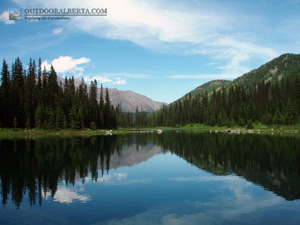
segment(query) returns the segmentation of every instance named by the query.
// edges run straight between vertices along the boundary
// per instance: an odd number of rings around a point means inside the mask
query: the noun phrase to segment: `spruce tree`
[[[104,126],[104,102],[103,91],[103,87],[101,83],[100,94],[99,110],[99,127],[103,128]]]
[[[112,114],[111,116],[110,102],[108,88],[106,88],[105,100],[104,109],[104,126],[105,128],[109,128],[112,121],[111,122],[112,117],[111,119]]]
[[[24,82],[25,72],[23,69],[22,63],[19,57],[15,60],[15,61],[12,66],[11,73],[11,81],[10,90],[11,96],[10,94],[11,112],[11,118],[16,118],[18,125],[18,127],[24,128],[25,126],[24,102]]]
[[[0,95],[0,120],[1,126],[6,127],[10,127],[12,123],[9,122],[12,120],[11,115],[10,93],[10,74],[8,68],[8,66],[5,60],[3,60],[3,62],[1,74],[1,78]]]

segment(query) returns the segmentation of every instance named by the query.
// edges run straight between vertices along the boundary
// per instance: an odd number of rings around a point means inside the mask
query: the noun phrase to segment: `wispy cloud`
[[[165,225],[194,224],[221,224],[225,222],[230,223],[237,223],[241,224],[254,223],[258,221],[263,221],[262,212],[265,210],[278,210],[278,207],[286,208],[289,203],[287,203],[277,196],[270,194],[261,195],[256,192],[260,188],[238,177],[231,177],[227,178],[222,176],[221,177],[214,176],[210,177],[204,177],[201,179],[193,177],[197,179],[184,179],[184,181],[215,181],[219,183],[212,188],[203,189],[208,197],[201,198],[197,200],[187,200],[172,204],[155,207],[129,217],[121,219],[112,219],[105,222],[104,224],[110,225],[127,224],[161,224]],[[181,177],[178,181],[182,181]]]
[[[9,20],[9,12],[8,11],[4,11],[0,16],[0,21],[1,21],[8,25],[10,24],[14,24],[16,22],[13,20]]]
[[[261,24],[262,20],[258,17],[244,15],[248,12],[239,12],[237,8],[225,5],[235,11],[229,14],[227,8],[209,1],[193,2],[172,1],[168,0],[160,1],[156,0],[150,1],[120,0],[108,1],[110,0],[88,1],[63,1],[57,0],[42,2],[36,0],[31,2],[32,6],[51,7],[61,8],[68,7],[80,7],[84,4],[86,8],[105,7],[108,9],[108,16],[104,18],[80,17],[72,18],[68,26],[100,38],[105,38],[115,40],[125,40],[152,49],[169,52],[175,51],[180,54],[194,54],[207,55],[223,65],[219,67],[222,73],[240,74],[249,70],[249,62],[254,59],[258,59],[265,61],[278,56],[278,52],[270,47],[266,47],[258,42],[255,35],[260,35],[257,33],[249,35],[242,27],[250,26],[252,29],[256,29],[252,23]],[[14,0],[21,5],[28,5],[27,1],[23,0]]]
[[[149,183],[152,180],[149,178],[133,179],[129,179],[127,173],[113,173],[109,175],[103,175],[103,177],[99,178],[98,178],[97,182],[99,182],[99,184],[110,185],[129,185],[138,183],[143,184]]]
[[[84,17],[77,17],[66,23],[64,27],[71,26],[73,31],[84,32],[99,38],[128,41],[144,47],[169,53],[176,52],[176,54],[196,54],[208,56],[219,64],[220,73],[242,74],[253,68],[253,60],[256,64],[261,64],[285,52],[297,52],[300,48],[300,43],[297,33],[299,26],[299,16],[294,13],[290,15],[289,10],[285,9],[281,12],[277,19],[272,19],[277,14],[273,12],[275,5],[268,2],[261,3],[266,7],[263,11],[259,4],[247,3],[237,4],[233,1],[215,1],[201,0],[197,1],[145,0],[138,1],[132,0],[104,0],[62,1],[58,0],[48,1],[33,0],[29,2],[25,0],[13,0],[19,5],[25,7],[51,7],[62,8],[79,7],[83,5],[87,8],[104,7],[108,9],[108,16],[104,18]],[[253,5],[254,10],[247,10]]]
[[[105,75],[103,76],[85,76],[84,79],[87,83],[88,82],[92,81],[97,80],[97,82],[108,85],[112,84],[115,85],[122,85],[127,83],[125,79],[120,77],[112,77]]]
[[[62,26],[61,28],[57,28],[53,29],[52,33],[55,34],[59,34],[63,32],[64,28]]]
[[[104,84],[105,83],[110,83],[113,81],[107,76],[85,76],[84,79],[87,83],[88,82],[92,81],[97,80],[97,82]]]
[[[137,79],[151,79],[152,77],[151,75],[145,74],[141,74],[125,73],[127,72],[121,73],[111,73],[105,72],[100,75],[92,75],[86,76],[85,75],[84,80],[89,82],[95,80],[98,82],[109,85],[122,85],[127,84],[127,80],[124,78]]]
[[[263,61],[269,60],[279,55],[274,49],[267,47],[263,47],[250,43],[236,40],[230,37],[226,36],[221,36],[217,40],[207,44],[204,46],[200,46],[196,47],[191,50],[187,51],[186,54],[199,54],[208,55],[215,60],[219,62],[225,62],[225,66],[218,66],[217,68],[222,70],[222,73],[230,73],[236,76],[247,72],[251,69],[247,65],[251,60],[259,58],[265,60]]]
[[[167,76],[167,78],[178,79],[194,79],[205,80],[210,79],[208,80],[221,79],[232,79],[236,78],[239,74],[237,73],[229,74],[223,73],[219,73],[221,74],[185,74],[173,75]]]
[[[103,177],[99,178],[98,178],[97,182],[106,183],[111,182],[115,180],[119,180],[118,181],[126,179],[128,174],[126,173],[115,173],[111,175],[103,175]]]
[[[114,82],[113,80],[113,84],[121,85],[122,84],[126,84],[126,80],[119,77],[120,78],[117,78]]]
[[[45,66],[47,70],[49,70],[52,64],[57,73],[65,74],[67,72],[71,73],[77,76],[83,75],[82,74],[84,70],[84,67],[79,65],[85,64],[90,62],[90,59],[84,57],[77,59],[75,59],[69,56],[60,56],[60,57],[51,61],[49,64],[47,60],[42,63],[42,68]]]
[[[217,181],[232,182],[236,182],[240,180],[240,178],[235,176],[199,176],[195,177],[182,177],[170,178],[170,180],[175,181],[183,182],[190,181],[197,181],[201,182],[206,181],[204,182],[213,181]]]
[[[114,76],[123,77],[137,79],[148,79],[152,78],[152,76],[148,74],[136,74],[124,72],[125,73],[109,73],[105,72],[103,74],[106,76],[116,77]]]

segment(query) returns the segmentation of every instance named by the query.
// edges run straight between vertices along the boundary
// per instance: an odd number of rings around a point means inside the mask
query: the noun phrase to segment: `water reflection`
[[[300,199],[300,143],[298,138],[292,137],[249,135],[234,135],[218,134],[212,135],[200,134],[181,134],[177,136],[177,142],[169,142],[164,144],[164,148],[168,149],[199,168],[210,172],[217,175],[224,175],[233,173],[243,177],[255,184],[260,185],[267,189],[288,200]]]
[[[84,184],[91,181],[100,183],[104,185],[111,185],[141,183],[149,183],[150,179],[128,179],[128,174],[123,172],[108,173],[110,170],[126,166],[131,166],[146,161],[155,155],[170,152],[177,155],[200,169],[219,176],[198,176],[172,177],[169,182],[195,182],[224,181],[229,189],[233,190],[240,199],[251,202],[248,196],[235,186],[230,186],[230,182],[234,182],[238,178],[227,174],[236,174],[255,184],[259,185],[288,200],[300,199],[300,143],[298,138],[290,137],[259,136],[253,135],[230,136],[225,134],[186,133],[166,132],[160,135],[154,134],[138,134],[90,137],[56,138],[22,139],[4,139],[0,141],[0,172],[2,204],[6,206],[9,198],[19,209],[25,195],[28,195],[30,205],[42,205],[43,199],[51,198],[55,201],[68,204],[74,201],[84,203],[92,200],[91,196],[84,193]],[[263,204],[273,204],[272,199]],[[242,210],[249,210],[252,204],[248,204],[247,209]],[[256,206],[260,205],[254,202]]]
[[[81,203],[86,203],[87,201],[91,201],[91,197],[89,195],[83,194],[82,194],[85,190],[83,186],[79,186],[79,189],[77,185],[76,185],[69,187],[65,185],[61,185],[60,187],[59,185],[53,198],[53,201],[63,203],[69,204],[75,202],[73,201],[77,201]],[[45,199],[48,199],[50,196],[51,198],[50,194],[46,193],[45,194]]]

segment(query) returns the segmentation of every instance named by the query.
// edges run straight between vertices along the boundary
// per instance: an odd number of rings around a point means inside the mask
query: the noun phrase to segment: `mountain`
[[[300,74],[300,54],[284,54],[280,56],[263,65],[258,68],[251,71],[239,77],[232,81],[224,80],[216,80],[210,81],[200,86],[188,93],[183,97],[181,99],[188,95],[195,96],[198,94],[204,93],[207,90],[208,94],[212,93],[213,89],[217,91],[223,86],[227,91],[231,86],[238,85],[243,85],[248,88],[255,84],[258,84],[263,81],[267,82],[268,81],[272,82],[279,81],[283,78],[291,77],[295,74]]]
[[[180,125],[183,126],[190,123],[193,124],[197,123],[212,126],[223,126],[232,127],[236,125],[241,126],[247,126],[251,130],[253,122],[260,122],[265,125],[296,125],[300,120],[300,55],[292,54],[284,54],[263,65],[256,69],[251,71],[232,81],[220,80],[211,81],[202,85],[188,93],[183,97],[170,104],[161,110],[158,110],[153,116],[149,116],[149,123],[152,126],[169,126],[176,127]]]
[[[229,80],[214,80],[203,84],[187,94],[187,95],[191,94],[192,97],[197,96],[195,95],[201,94],[207,91],[209,93],[210,93],[214,90],[212,89],[218,90],[222,87],[232,82],[228,81]],[[183,96],[182,98],[184,98]]]
[[[108,90],[111,103],[115,106],[120,103],[122,107],[123,111],[130,112],[135,112],[137,105],[140,111],[152,112],[157,110],[160,109],[163,104],[168,104],[161,102],[155,101],[151,99],[144,95],[142,95],[132,91],[124,91],[114,88],[110,89],[110,87]],[[80,79],[74,79],[75,86],[77,87],[80,85],[81,81]],[[64,83],[64,78],[58,76],[57,78],[59,83],[65,84]],[[97,92],[98,96],[98,101],[100,98],[100,88],[98,88]],[[104,98],[105,96],[105,90],[104,92]],[[89,87],[88,83],[87,86]]]
[[[291,77],[295,74],[300,74],[300,54],[284,54],[280,56],[263,65],[258,68],[251,71],[237,78],[231,82],[231,86],[232,85],[244,84],[247,88],[248,87],[254,84],[257,84],[264,80],[265,82],[269,81],[272,83],[276,81],[280,81],[283,78]]]
[[[148,145],[142,146],[135,144],[133,144],[125,148],[122,148],[122,150],[121,154],[117,152],[115,152],[110,156],[109,167],[110,168],[107,168],[107,165],[105,165],[105,169],[113,169],[117,169],[121,167],[130,167],[140,163],[145,162],[151,158],[155,156],[163,153],[163,149],[161,147],[154,145]],[[100,166],[100,164],[98,168],[102,168]]]
[[[157,110],[160,109],[163,104],[167,105],[165,104],[167,103],[159,102],[155,101],[151,99],[144,95],[142,95],[132,91],[122,91],[115,88],[112,89],[108,89],[111,103],[115,106],[119,103],[121,103],[123,111],[135,112],[137,105],[140,111],[152,112]],[[99,96],[98,100],[100,97],[100,89],[98,89]]]

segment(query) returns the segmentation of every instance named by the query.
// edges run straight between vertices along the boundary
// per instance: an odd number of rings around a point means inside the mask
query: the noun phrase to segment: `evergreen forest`
[[[58,81],[55,69],[52,65],[49,71],[42,67],[40,58],[37,63],[31,58],[26,70],[19,57],[11,65],[11,69],[3,59],[1,74],[0,97],[0,127],[7,128],[15,128],[64,129],[80,129],[84,128],[97,129],[111,129],[121,127],[126,128],[135,127],[139,128],[163,126],[178,127],[188,124],[203,124],[213,126],[246,126],[251,129],[253,122],[269,125],[292,125],[299,122],[300,114],[300,55],[285,54],[277,58],[255,70],[248,73],[231,82],[227,81],[212,81],[205,84],[176,101],[168,105],[164,105],[161,109],[150,114],[139,110],[138,105],[135,112],[124,112],[120,103],[115,106],[111,104],[107,87],[103,88],[102,83],[100,90],[100,99],[97,99],[98,82],[94,80],[88,85],[82,80],[79,86],[75,86],[74,77],[65,79],[63,83]]]

